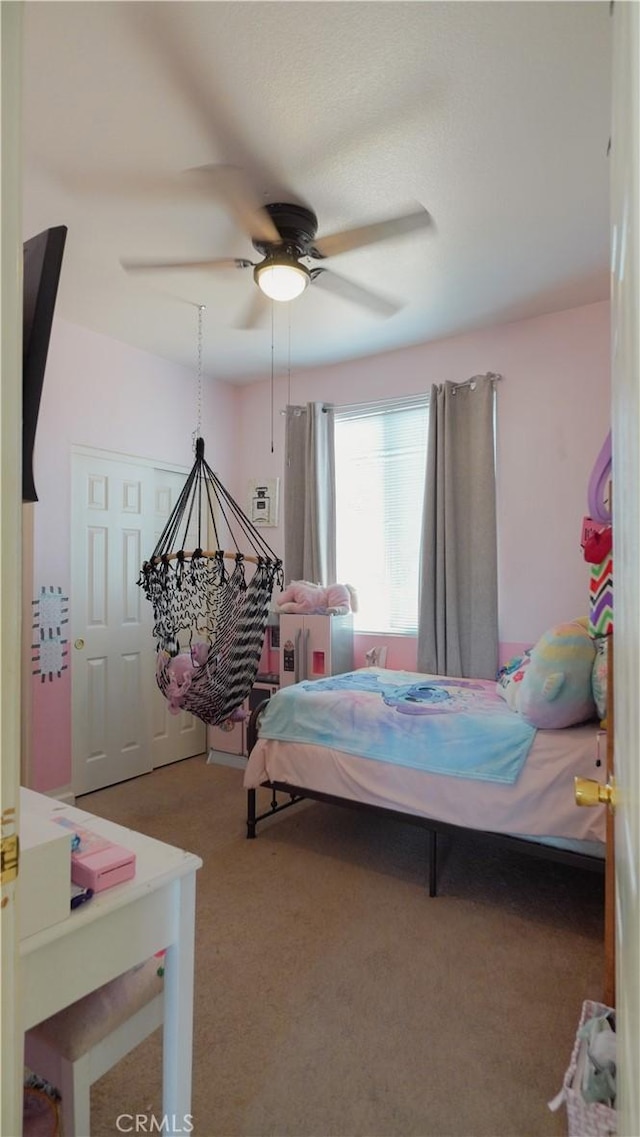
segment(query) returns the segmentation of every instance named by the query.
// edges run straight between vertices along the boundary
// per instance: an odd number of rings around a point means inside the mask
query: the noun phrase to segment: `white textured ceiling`
[[[333,2],[43,2],[25,3],[24,122],[24,236],[59,223],[69,227],[57,307],[62,317],[191,368],[196,360],[197,305],[204,305],[204,366],[207,373],[233,382],[270,373],[272,342],[276,367],[326,364],[602,299],[608,295],[608,161],[610,86],[610,23],[607,2]],[[238,329],[256,291],[250,269],[128,275],[119,260],[259,256],[221,201],[184,172],[213,162],[241,166],[262,202],[300,201],[316,211],[321,235],[425,206],[433,216],[433,228],[331,258],[330,267],[357,283],[405,304],[388,320],[311,285],[298,301],[274,307],[273,338],[269,309],[257,330]]]

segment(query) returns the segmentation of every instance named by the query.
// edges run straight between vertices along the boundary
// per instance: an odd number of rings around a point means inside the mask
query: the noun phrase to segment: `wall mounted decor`
[[[278,522],[279,494],[279,478],[252,479],[249,483],[249,514],[252,524],[267,527],[277,526]]]
[[[63,636],[63,630],[68,621],[68,597],[63,595],[61,587],[42,586],[39,597],[32,602],[34,610],[34,622],[32,626],[36,632],[35,641],[32,645],[34,653],[32,661],[36,666],[32,674],[40,676],[43,684],[47,678],[52,682],[54,677],[60,678],[63,671],[67,669],[66,659],[68,651],[68,639]]]

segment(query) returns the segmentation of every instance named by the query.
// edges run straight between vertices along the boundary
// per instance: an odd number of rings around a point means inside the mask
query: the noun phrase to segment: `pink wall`
[[[125,455],[160,460],[189,468],[193,460],[192,437],[196,419],[196,382],[194,373],[75,325],[56,318],[52,332],[37,431],[34,462],[35,482],[39,500],[34,507],[34,597],[43,585],[60,587],[69,596],[71,574],[70,558],[71,446],[84,445],[120,452]],[[71,780],[71,678],[68,670],[58,679],[44,683],[34,677],[32,692],[32,787],[43,792],[67,786]],[[237,478],[235,468],[238,389],[209,379],[204,382],[202,420],[207,458],[225,483]]]
[[[581,519],[587,508],[587,481],[610,424],[609,303],[601,303],[504,325],[363,360],[297,373],[291,379],[291,402],[325,400],[338,405],[418,393],[443,380],[459,381],[490,369],[505,376],[498,388],[497,438],[500,635],[503,660],[516,645],[533,643],[548,626],[587,611],[588,576],[580,548]],[[287,401],[288,379],[280,376],[275,387],[275,453],[270,453],[270,391],[268,382],[251,383],[241,388],[241,447],[238,468],[244,478],[283,477],[284,418],[279,413]],[[415,641],[397,637],[357,637],[356,656],[359,664],[371,642],[388,644],[388,666],[415,668]],[[283,554],[283,526],[269,530],[269,541],[278,553]],[[238,484],[236,494],[246,492]]]
[[[588,579],[579,544],[589,476],[609,425],[609,304],[603,303],[502,326],[371,358],[292,375],[291,401],[328,400],[338,405],[420,392],[445,379],[457,381],[488,369],[505,376],[498,388],[498,489],[500,632],[503,659],[518,645],[531,643],[553,622],[586,612]],[[70,496],[71,446],[79,444],[190,466],[195,412],[195,377],[191,372],[58,319],[52,335],[36,441],[35,478],[40,501],[35,506],[34,596],[44,584],[70,588]],[[202,429],[207,442],[207,457],[241,504],[246,500],[248,478],[279,477],[283,479],[284,418],[279,413],[287,401],[288,379],[279,377],[275,385],[274,454],[270,449],[270,383],[266,380],[236,387],[213,381],[205,382]],[[42,791],[64,788],[71,780],[70,672],[57,680],[33,683],[32,785]],[[356,664],[361,665],[370,643],[387,643],[389,667],[415,669],[416,647],[413,638],[356,636]],[[283,524],[264,533],[277,553],[283,554]]]

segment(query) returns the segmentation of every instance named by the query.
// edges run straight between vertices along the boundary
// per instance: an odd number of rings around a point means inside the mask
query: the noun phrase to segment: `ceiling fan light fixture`
[[[270,299],[282,302],[287,302],[299,297],[310,282],[311,277],[308,269],[298,262],[282,258],[273,257],[267,259],[262,263],[254,268],[254,280],[263,293]]]

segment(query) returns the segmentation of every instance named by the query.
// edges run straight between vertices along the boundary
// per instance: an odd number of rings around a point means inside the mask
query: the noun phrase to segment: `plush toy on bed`
[[[529,658],[509,704],[532,725],[539,728],[557,729],[588,721],[597,716],[592,689],[592,672],[596,653],[593,639],[589,635],[587,618],[580,618],[556,626],[545,632],[529,653]]]
[[[354,588],[347,584],[334,584],[324,586],[306,581],[291,581],[285,589],[275,600],[274,606],[276,613],[322,614],[345,615],[352,611],[357,611],[357,596]]]

